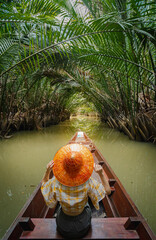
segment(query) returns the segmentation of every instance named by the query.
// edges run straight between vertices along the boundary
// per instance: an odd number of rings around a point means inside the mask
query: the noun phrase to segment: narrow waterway
[[[107,128],[105,124],[94,118],[80,118],[78,119],[72,119],[38,132],[37,131],[16,133],[13,138],[0,141],[0,238],[2,237],[14,219],[41,179],[44,173],[46,165],[54,156],[57,150],[68,142],[70,139],[79,129],[86,132],[93,141],[104,156],[126,189],[140,211],[146,219],[154,232],[156,233],[156,206],[155,202],[156,196],[156,149],[153,144],[130,141],[127,136],[115,130]]]

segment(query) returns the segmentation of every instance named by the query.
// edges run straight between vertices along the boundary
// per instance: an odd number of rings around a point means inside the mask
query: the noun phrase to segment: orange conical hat
[[[53,171],[54,175],[58,181],[64,185],[72,187],[74,186],[78,186],[86,182],[90,177],[93,171],[94,161],[93,157],[90,151],[84,146],[76,143],[74,144],[69,144],[61,148],[55,155],[53,161],[54,159],[54,164]]]

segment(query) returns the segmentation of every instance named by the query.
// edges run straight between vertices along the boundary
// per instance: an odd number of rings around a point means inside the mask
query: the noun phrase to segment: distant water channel
[[[94,118],[84,118],[74,119],[63,122],[58,125],[50,127],[41,131],[36,132],[36,131],[16,133],[12,138],[0,141],[0,239],[2,237],[33,191],[41,179],[44,173],[46,165],[54,156],[57,150],[68,142],[78,129],[86,132],[93,141],[104,156],[124,186],[136,205],[151,227],[156,234],[156,153],[156,149],[153,144],[130,141],[127,136],[115,130],[110,129],[98,120]]]

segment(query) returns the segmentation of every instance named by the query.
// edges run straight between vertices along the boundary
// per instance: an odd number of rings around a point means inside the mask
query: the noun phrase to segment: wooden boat
[[[90,229],[88,233],[83,239],[129,239],[152,240],[156,239],[154,234],[141,214],[115,174],[109,165],[96,147],[91,140],[85,133],[81,132],[77,132],[70,141],[69,143],[79,143],[84,145],[89,148],[94,158],[95,163],[100,163],[102,166],[105,174],[109,181],[112,191],[110,195],[105,197],[100,203],[100,211],[93,209],[92,224]],[[41,183],[40,183],[23,208],[3,238],[4,239],[12,240],[21,239],[62,239],[61,235],[56,231],[55,215],[56,209],[51,209],[46,206],[40,190]],[[98,180],[98,174],[93,173],[93,177]]]

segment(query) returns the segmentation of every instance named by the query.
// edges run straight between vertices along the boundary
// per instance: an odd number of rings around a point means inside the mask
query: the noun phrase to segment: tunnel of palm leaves
[[[6,137],[14,132],[24,130],[31,130],[35,129],[40,130],[51,125],[57,124],[61,121],[66,120],[75,115],[98,116],[103,121],[107,123],[110,128],[114,128],[126,134],[131,140],[148,141],[155,142],[156,132],[156,127],[155,97],[153,89],[147,87],[141,86],[140,90],[136,93],[134,93],[132,88],[128,94],[128,89],[122,89],[116,85],[123,85],[123,77],[117,73],[112,82],[112,76],[115,72],[107,71],[106,75],[109,76],[107,80],[100,77],[97,82],[97,77],[88,71],[82,71],[82,69],[76,68],[74,69],[76,77],[73,76],[63,69],[54,70],[45,65],[42,70],[38,70],[34,73],[26,76],[20,76],[21,80],[16,87],[17,76],[10,82],[7,76],[5,85],[1,85],[2,100],[1,109],[1,137]],[[134,81],[130,83],[134,85],[134,89],[138,83]]]
[[[123,132],[131,139],[135,140],[155,142],[156,132],[156,116],[155,107],[156,94],[155,47],[155,20],[154,2],[130,0],[125,1],[80,1],[59,1],[30,1],[22,0],[20,1],[7,1],[0,5],[0,27],[1,31],[0,42],[0,136],[5,137],[15,131],[37,129],[41,129],[69,118],[71,114],[82,113],[88,114],[94,112],[111,127]]]

